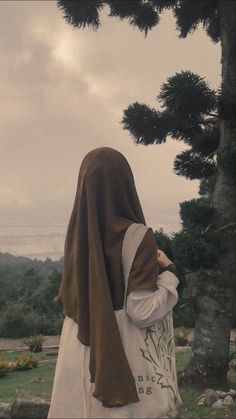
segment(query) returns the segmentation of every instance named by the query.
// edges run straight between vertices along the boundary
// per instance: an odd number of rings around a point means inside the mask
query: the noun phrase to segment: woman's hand
[[[168,257],[162,250],[158,249],[157,254],[157,260],[161,267],[165,267],[167,266],[171,263],[173,263]]]

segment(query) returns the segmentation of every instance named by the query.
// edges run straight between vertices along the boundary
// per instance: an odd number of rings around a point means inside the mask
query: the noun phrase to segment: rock
[[[212,406],[213,408],[218,409],[223,407],[223,403],[221,399],[219,399],[213,403]]]
[[[26,391],[19,389],[16,392],[16,397],[11,409],[10,418],[13,419],[42,419],[47,418],[48,413],[50,405],[51,396],[49,393],[43,392]]]
[[[221,390],[217,390],[216,392],[217,392],[219,398],[225,398],[225,397],[228,393],[225,392]]]
[[[232,359],[229,364],[230,369],[236,370],[236,359]]]
[[[233,397],[234,398],[236,398],[236,390],[232,389],[229,390],[229,395]]]
[[[209,388],[205,390],[203,394],[199,396],[198,401],[198,405],[211,406],[219,397],[219,396],[215,390]]]
[[[200,397],[200,399],[198,399],[197,405],[202,405],[203,406],[205,402],[205,396],[201,396],[203,397]]]
[[[10,412],[12,404],[10,403],[0,403],[0,419],[6,419],[10,418]]]
[[[223,401],[223,405],[225,405],[230,406],[235,404],[233,398],[229,395],[227,395]]]

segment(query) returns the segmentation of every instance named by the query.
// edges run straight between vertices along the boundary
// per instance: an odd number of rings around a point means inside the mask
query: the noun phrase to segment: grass
[[[5,376],[0,379],[0,402],[13,402],[15,395],[15,389],[21,389],[30,390],[51,392],[54,378],[55,366],[46,366],[44,367],[23,371],[14,371],[10,372]],[[178,387],[183,403],[181,410],[181,418],[186,419],[204,419],[208,418],[217,419],[236,419],[236,408],[229,408],[225,407],[221,409],[216,410],[211,407],[198,406],[196,403],[197,397],[204,392],[205,387],[198,387],[191,385]],[[176,365],[178,371],[184,369],[191,355],[191,350],[188,348],[177,352],[176,353]],[[229,371],[227,388],[236,388],[236,372]],[[48,353],[57,353],[57,349],[46,349],[42,352],[35,354],[39,359],[50,359],[50,356],[47,356]],[[19,351],[4,353],[4,359],[11,360],[19,355]],[[39,379],[39,381],[33,382],[34,379]]]
[[[12,371],[7,373],[4,377],[0,377],[0,403],[5,402],[12,402],[15,397],[15,389],[20,389],[41,391],[45,391],[50,392],[52,388],[54,376],[55,368],[54,366],[46,366],[41,368],[34,368],[29,370],[21,371]],[[44,349],[43,351],[33,354],[39,359],[50,359],[50,355],[49,357],[48,354],[53,354],[57,355],[58,351],[57,349]],[[11,361],[21,354],[20,353],[26,351],[14,351],[10,352],[6,351],[2,351],[4,357],[7,361]],[[34,379],[39,380],[34,382]]]
[[[190,349],[183,349],[185,350],[177,351],[176,352],[176,365],[177,371],[180,371],[184,369],[187,364],[187,363],[190,358],[191,353]]]
[[[43,367],[41,368],[35,368],[30,370],[20,371],[14,371],[10,372],[5,376],[0,379],[0,402],[12,402],[15,397],[15,389],[23,389],[33,391],[43,391],[50,392],[52,388],[54,376],[55,367]],[[32,379],[37,379],[39,378],[42,380],[35,382],[31,382]]]

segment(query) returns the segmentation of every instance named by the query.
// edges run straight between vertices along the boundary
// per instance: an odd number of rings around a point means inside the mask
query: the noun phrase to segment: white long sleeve
[[[178,294],[176,288],[179,282],[178,278],[170,271],[165,271],[158,276],[157,285],[157,291],[143,290],[131,291],[127,298],[126,309],[127,314],[137,327],[143,328],[151,326],[152,324],[161,319],[175,306],[178,300]]]

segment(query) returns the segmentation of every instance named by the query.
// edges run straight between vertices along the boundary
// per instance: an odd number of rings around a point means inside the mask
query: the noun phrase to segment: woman
[[[151,418],[176,417],[181,401],[177,386],[173,330],[172,310],[178,299],[176,288],[179,282],[174,270],[175,266],[161,250],[157,251],[155,237],[151,228],[147,227],[137,193],[132,172],[127,160],[120,152],[108,147],[102,147],[90,151],[85,157],[81,165],[74,205],[68,227],[65,246],[64,272],[57,300],[62,304],[65,316],[62,330],[51,401],[48,418]],[[159,274],[159,266],[163,272]]]

